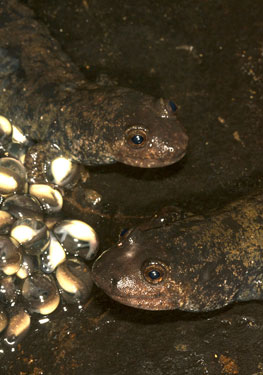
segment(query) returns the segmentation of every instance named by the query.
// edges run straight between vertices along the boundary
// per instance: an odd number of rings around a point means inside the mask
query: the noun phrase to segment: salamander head
[[[187,287],[183,289],[179,283],[180,275],[176,276],[173,263],[169,257],[169,250],[156,246],[139,230],[135,229],[129,234],[116,246],[106,251],[94,262],[92,272],[94,281],[98,287],[102,288],[112,299],[129,306],[149,310],[155,310],[184,309],[186,302]]]
[[[172,164],[178,161],[185,155],[188,141],[188,138],[182,126],[175,117],[176,107],[174,102],[161,99],[157,100],[152,97],[130,89],[120,89],[118,93],[117,105],[120,104],[115,117],[115,137],[112,143],[112,151],[116,160],[122,163],[138,167],[150,168],[151,167],[160,167]]]
[[[171,101],[159,100],[131,89],[108,87],[109,88],[97,89],[83,95],[82,104],[78,103],[80,116],[73,118],[74,125],[69,126],[67,137],[70,141],[66,148],[70,150],[77,160],[85,164],[105,164],[115,162],[119,162],[133,166],[146,168],[167,166],[174,163],[182,158],[186,152],[188,138],[184,129],[175,117],[176,105]],[[84,100],[90,104],[84,109]]]

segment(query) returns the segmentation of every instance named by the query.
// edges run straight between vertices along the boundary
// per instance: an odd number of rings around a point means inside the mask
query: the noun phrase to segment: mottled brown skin
[[[159,167],[171,164],[182,158],[186,151],[188,138],[183,128],[177,120],[168,101],[158,100],[131,89],[119,87],[103,87],[93,84],[87,84],[79,70],[63,52],[56,40],[51,37],[46,27],[36,21],[31,10],[20,4],[15,0],[0,0],[0,114],[8,118],[12,124],[19,126],[28,137],[39,142],[46,142],[45,150],[49,150],[51,144],[55,144],[64,151],[69,153],[76,161],[88,165],[105,164],[117,161],[134,166],[143,167]],[[143,143],[138,146],[130,140],[136,132],[144,135]]]
[[[176,309],[195,312],[203,312],[221,308],[233,302],[263,299],[263,194],[235,202],[217,214],[206,217],[192,215],[182,220],[173,222],[164,216],[150,221],[132,230],[115,246],[103,253],[95,262],[93,266],[93,278],[96,284],[115,300],[124,304],[138,308],[150,310],[163,310]],[[155,285],[149,275],[152,266],[156,270],[162,270],[160,280]]]

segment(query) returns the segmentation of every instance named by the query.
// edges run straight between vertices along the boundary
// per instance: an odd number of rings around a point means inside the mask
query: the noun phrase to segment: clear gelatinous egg
[[[61,244],[51,232],[50,235],[50,243],[47,249],[41,254],[39,258],[40,260],[40,267],[42,271],[46,273],[50,273],[54,271],[59,264],[63,263],[66,259],[66,255],[64,250]]]
[[[6,149],[11,142],[12,136],[12,126],[8,119],[6,117],[2,116],[0,116],[0,149],[1,153],[5,152]]]
[[[66,302],[71,303],[82,303],[86,301],[90,294],[93,284],[91,276],[91,272],[88,266],[82,261],[78,259],[74,258],[70,258],[57,267],[56,274],[57,281],[62,290],[62,295]]]
[[[25,167],[23,165],[20,161],[10,157],[4,157],[0,159],[0,167],[3,167],[8,169],[12,171],[20,177],[21,179],[26,180],[26,176],[27,176]]]
[[[0,279],[0,301],[5,304],[10,304],[10,305],[14,304],[17,298],[18,294],[18,290],[17,286],[15,282],[15,276],[2,276]]]
[[[80,177],[79,169],[80,169],[79,165],[72,161],[69,155],[62,152],[58,146],[53,143],[49,149],[47,154],[44,144],[40,144],[34,145],[29,148],[25,158],[25,164],[28,170],[28,180],[30,184],[39,183],[48,183],[57,185],[62,187],[71,188],[76,185]]]
[[[6,196],[14,193],[21,190],[24,187],[22,186],[21,181],[13,172],[0,167],[0,191],[2,195]]]
[[[10,157],[19,160],[23,165],[25,161],[25,157],[28,147],[27,145],[19,143],[10,142],[10,143],[6,146],[4,155]]]
[[[29,194],[15,194],[5,199],[2,205],[1,209],[10,213],[13,217],[17,219],[24,218],[33,218],[42,221],[43,219],[43,212],[40,203],[37,198]]]
[[[20,306],[20,307],[13,310],[8,324],[7,329],[4,335],[4,341],[7,345],[14,346],[18,344],[23,338],[26,334],[30,328],[31,318],[28,312],[26,312],[24,308]]]
[[[0,116],[0,135],[1,135],[5,134],[3,135],[10,136],[12,133],[12,126],[9,120],[5,117],[1,115]]]
[[[63,220],[55,225],[53,231],[55,235],[66,251],[67,252],[75,256],[80,256],[86,260],[90,260],[94,258],[97,254],[99,241],[96,233],[93,228],[86,223],[82,221],[78,220]]]
[[[12,142],[22,144],[26,144],[28,143],[28,139],[26,137],[23,133],[23,132],[20,128],[20,127],[16,125],[12,125]]]
[[[55,213],[60,212],[63,206],[63,199],[62,195],[59,190],[56,189],[46,184],[33,184],[29,186],[29,193],[37,198],[41,204],[41,205],[43,209],[47,214]]]
[[[38,255],[44,251],[48,246],[50,242],[50,233],[46,226],[42,221],[31,218],[23,218],[17,220],[12,227],[10,234],[12,237],[16,239],[19,243],[23,245],[23,248],[27,254],[32,255]]]
[[[38,271],[25,279],[22,289],[22,294],[26,301],[28,305],[31,312],[36,312],[45,315],[52,313],[58,306],[60,301],[59,293],[55,282],[52,276],[44,274]]]
[[[27,188],[27,183],[26,181],[27,177],[26,170],[22,163],[16,159],[7,157],[0,158],[0,192],[3,196],[7,196],[14,193],[22,193],[26,192]]]
[[[71,187],[78,181],[79,177],[79,165],[73,162],[70,158],[61,155],[56,157],[50,161],[48,166],[46,170],[46,174],[48,181],[55,184],[59,186],[64,186]]]
[[[8,234],[15,220],[13,216],[8,212],[3,210],[0,210],[0,234]]]
[[[1,235],[0,238],[0,270],[1,270],[7,275],[12,275],[16,273],[17,272],[21,265],[22,255],[20,246],[18,242],[14,239],[6,235]]]
[[[24,279],[32,274],[37,268],[37,261],[36,257],[29,255],[24,252],[23,251],[22,258],[21,266],[19,269],[16,273],[16,274],[20,279]]]
[[[93,283],[90,269],[78,256],[88,260],[94,258],[98,250],[98,238],[96,232],[85,222],[78,220],[67,220],[61,221],[61,211],[63,204],[63,188],[71,188],[76,184],[80,176],[80,166],[53,148],[48,156],[48,160],[40,159],[43,163],[36,166],[37,173],[32,173],[32,181],[42,181],[28,186],[28,174],[24,166],[25,156],[29,146],[29,142],[18,127],[13,127],[8,120],[0,115],[0,154],[5,156],[0,157],[0,303],[6,306],[9,318],[0,305],[0,333],[5,330],[3,338],[5,343],[11,346],[17,345],[23,338],[29,330],[31,322],[30,314],[34,312],[44,315],[52,313],[58,306],[60,302],[60,292],[66,302],[80,304],[86,301],[90,295]],[[101,202],[101,196],[93,190],[87,190],[89,204],[93,207]],[[75,256],[67,259],[68,254]]]

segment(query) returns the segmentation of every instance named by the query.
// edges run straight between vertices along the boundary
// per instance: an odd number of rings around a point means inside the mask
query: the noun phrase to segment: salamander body
[[[178,309],[186,311],[201,312],[219,309],[233,302],[263,299],[263,195],[258,195],[232,203],[221,211],[210,216],[191,216],[181,219],[172,220],[172,215],[155,216],[152,220],[127,232],[117,245],[106,251],[96,260],[93,266],[93,276],[95,283],[114,299],[124,304],[138,308],[152,310],[161,310]]]
[[[118,161],[129,165],[141,167],[159,167],[171,164],[182,158],[185,154],[188,140],[186,133],[174,114],[176,108],[173,102],[161,99],[158,100],[150,96],[129,88],[117,87],[103,87],[86,81],[83,75],[62,50],[59,44],[50,34],[46,27],[35,20],[33,12],[15,0],[0,0],[0,114],[22,130],[29,139],[47,144],[46,151],[53,145],[65,151],[76,161],[86,165],[108,164]]]

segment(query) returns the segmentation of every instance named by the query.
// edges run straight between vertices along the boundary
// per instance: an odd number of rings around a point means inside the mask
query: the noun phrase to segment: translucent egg
[[[11,230],[10,235],[14,238],[21,244],[23,245],[23,248],[27,254],[32,255],[38,255],[44,251],[48,246],[50,242],[50,233],[45,224],[41,221],[31,218],[23,218],[16,221],[13,226]]]
[[[15,277],[13,276],[6,276],[0,278],[0,301],[5,304],[11,304],[15,303],[16,300],[18,295],[17,291],[18,291],[17,287],[15,283]]]
[[[26,180],[27,178],[26,171],[22,163],[15,159],[6,157],[0,159],[0,192],[3,196],[7,196],[14,193],[22,193],[26,192],[27,188],[27,184]]]
[[[87,260],[93,259],[97,255],[99,241],[96,233],[93,228],[86,223],[82,221],[78,220],[65,220],[56,224],[53,230],[57,238],[67,252],[75,256],[79,256]]]
[[[23,144],[11,142],[10,141],[5,149],[5,156],[7,156],[19,160],[23,165],[25,161],[25,157],[28,147],[28,146]]]
[[[25,192],[25,183],[12,171],[6,168],[0,166],[0,192],[3,196],[7,196],[14,193],[18,193]]]
[[[36,272],[32,274],[32,275],[25,279],[22,289],[22,295],[26,300],[28,304],[29,308],[31,312],[36,312],[45,315],[52,313],[58,306],[60,301],[59,293],[54,280],[51,276],[44,274],[40,272]]]
[[[47,150],[44,144],[39,143],[29,148],[25,158],[25,164],[28,171],[28,180],[31,184],[38,183],[49,183],[69,188],[73,187],[77,182],[80,176],[79,169],[79,165],[73,162],[69,156],[63,153],[57,145],[53,145]]]
[[[11,142],[12,136],[12,126],[8,119],[3,116],[0,116],[0,151],[3,153]]]
[[[6,117],[2,116],[0,116],[0,135],[4,135],[9,136],[12,134],[12,126],[10,122]]]
[[[43,219],[43,212],[40,203],[37,198],[29,194],[15,194],[5,199],[2,206],[2,210],[6,211],[10,214],[16,219],[25,218],[33,218],[42,221]]]
[[[89,268],[85,263],[78,259],[72,258],[73,259],[68,259],[57,268],[56,273],[57,282],[62,289],[62,295],[65,300],[69,303],[81,303],[85,302],[88,298],[90,294],[93,284],[91,276],[91,272]]]
[[[37,266],[37,262],[36,258],[32,256],[25,253],[23,253],[22,258],[21,266],[19,269],[16,273],[16,274],[20,279],[24,279],[29,276],[35,271],[36,271]]]
[[[44,184],[32,184],[29,188],[29,193],[37,198],[40,202],[42,206],[46,213],[50,214],[59,212],[62,209],[63,205],[63,198],[60,192],[52,187],[48,185]]]
[[[8,234],[15,220],[11,215],[10,213],[3,210],[0,210],[0,234]]]
[[[53,234],[51,232],[50,237],[50,243],[48,247],[40,256],[40,267],[42,271],[46,273],[50,273],[54,271],[59,264],[63,263],[66,259],[66,255],[64,250],[62,246]]]
[[[18,308],[13,310],[9,322],[7,329],[4,335],[4,340],[7,345],[14,346],[18,344],[21,341],[28,331],[30,327],[31,320],[30,316],[25,310],[22,306]]]
[[[28,140],[25,135],[24,135],[22,130],[16,125],[12,125],[12,142],[17,143],[23,144],[27,144],[28,142]]]
[[[49,162],[47,169],[46,174],[48,181],[55,184],[59,186],[64,186],[71,187],[76,183],[79,178],[79,168],[78,164],[74,163],[71,159],[66,157],[62,155],[56,157]]]
[[[1,235],[0,238],[0,270],[1,270],[7,275],[12,275],[16,273],[20,267],[21,265],[22,255],[20,247],[16,240],[8,236]]]
[[[21,162],[13,158],[9,157],[4,157],[0,159],[0,167],[3,167],[8,169],[12,171],[20,177],[21,179],[26,180],[26,176],[27,176],[25,167],[23,165]]]

